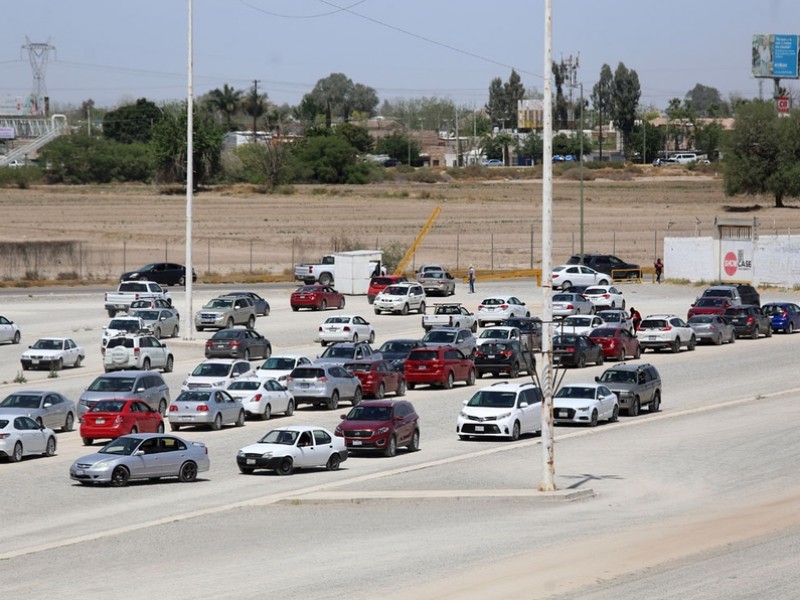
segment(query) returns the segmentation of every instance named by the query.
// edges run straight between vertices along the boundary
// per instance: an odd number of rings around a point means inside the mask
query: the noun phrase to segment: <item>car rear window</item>
[[[128,348],[134,348],[134,340],[131,338],[112,338],[108,343],[107,348],[110,349],[120,346]]]
[[[189,402],[207,402],[211,395],[211,391],[185,391],[180,394],[176,401]]]
[[[597,328],[592,331],[591,336],[593,338],[610,337],[614,337],[616,333],[617,329],[615,328]]]
[[[396,278],[380,277],[373,277],[370,282],[370,285],[375,286],[387,286],[392,284],[397,283],[402,280]]]
[[[243,332],[240,330],[224,329],[215,333],[211,338],[217,340],[222,339],[237,339],[241,337]]]
[[[778,315],[782,315],[785,309],[784,307],[777,305],[768,305],[761,308],[765,314],[770,316],[778,314]]]
[[[733,297],[733,290],[723,289],[706,289],[703,294],[704,297],[712,297],[710,296],[730,298]]]
[[[249,391],[256,390],[260,387],[261,381],[247,381],[239,380],[233,382],[228,386],[227,390],[245,390]]]
[[[725,316],[744,316],[749,314],[749,311],[747,309],[739,308],[730,308],[725,310]]]
[[[324,369],[318,368],[300,367],[292,370],[291,377],[294,379],[315,379],[319,378],[324,377],[325,374]]]
[[[663,319],[644,319],[640,325],[640,329],[651,329],[664,328],[668,326],[667,320]]]
[[[481,304],[489,306],[497,305],[501,305],[505,303],[505,300],[501,298],[487,298],[483,300]]]
[[[714,317],[710,315],[696,315],[691,317],[688,321],[689,324],[709,323],[713,321]]]
[[[430,361],[437,360],[439,356],[439,352],[434,350],[415,350],[410,353],[408,360],[415,361]]]

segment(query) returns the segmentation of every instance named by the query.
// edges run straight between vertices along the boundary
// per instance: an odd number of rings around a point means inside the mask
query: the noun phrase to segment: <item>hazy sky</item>
[[[449,97],[460,104],[479,106],[486,102],[490,79],[499,76],[506,80],[513,67],[519,72],[526,88],[542,89],[544,0],[331,0],[194,0],[194,51],[195,95],[200,95],[225,83],[246,90],[255,78],[273,102],[296,104],[317,80],[336,71],[377,90],[380,99],[427,96]],[[800,33],[800,0],[612,0],[553,0],[553,58],[581,55],[578,76],[588,96],[604,62],[614,68],[621,61],[639,73],[643,104],[663,108],[672,97],[683,97],[697,82],[718,88],[726,99],[731,93],[752,98],[759,94],[758,81],[751,76],[751,40],[754,33]],[[91,97],[101,107],[141,97],[159,101],[186,97],[188,0],[79,0],[27,0],[5,3],[0,51],[0,95],[25,95],[32,91],[33,77],[27,53],[22,50],[27,38],[36,43],[50,42],[56,49],[48,61],[45,80],[51,103],[76,104]],[[764,97],[771,95],[772,81],[764,81]]]

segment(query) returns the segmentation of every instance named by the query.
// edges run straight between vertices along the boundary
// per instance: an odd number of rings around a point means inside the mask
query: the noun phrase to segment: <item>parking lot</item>
[[[462,402],[496,379],[480,379],[474,388],[457,385],[453,390],[419,388],[406,394],[420,415],[421,451],[392,457],[354,456],[339,471],[309,470],[284,478],[265,472],[245,477],[236,469],[235,452],[279,424],[313,423],[333,430],[347,406],[333,412],[304,405],[291,416],[216,431],[185,429],[179,435],[208,444],[212,468],[194,484],[136,482],[126,488],[81,487],[68,479],[69,464],[86,452],[77,431],[58,434],[58,454],[51,458],[28,458],[17,464],[0,462],[4,516],[0,537],[3,587],[10,598],[48,598],[67,581],[86,598],[129,598],[168,593],[178,597],[370,598],[374,597],[487,598],[581,597],[575,591],[591,585],[592,597],[639,597],[649,578],[661,577],[667,564],[736,544],[743,562],[752,562],[747,540],[771,535],[757,553],[787,543],[775,532],[798,529],[795,466],[798,459],[796,349],[800,336],[777,334],[771,338],[641,356],[658,367],[663,381],[661,413],[628,417],[594,428],[556,427],[556,482],[559,489],[593,490],[593,497],[579,502],[542,503],[536,488],[541,478],[540,437],[523,437],[519,442],[459,440],[454,427]],[[23,333],[21,345],[0,345],[0,393],[21,389],[53,389],[74,400],[103,369],[100,348],[101,329],[108,321],[101,289],[2,290],[0,313],[18,323]],[[288,299],[292,285],[247,286],[270,300],[271,315],[258,318],[256,329],[270,339],[274,354],[304,354],[313,359],[323,350],[313,339],[324,316],[339,313],[363,315],[376,328],[376,348],[386,339],[423,336],[419,315],[374,315],[365,297],[348,297],[345,311],[292,312]],[[25,371],[26,383],[14,383],[22,350],[44,335],[70,336],[87,350],[83,366],[50,376],[48,371]],[[642,314],[674,313],[682,317],[701,288],[676,285],[629,284],[621,286],[628,303]],[[453,298],[474,311],[484,294],[512,293],[527,303],[532,315],[541,316],[541,289],[526,281],[479,282],[474,295],[460,282]],[[174,400],[187,373],[203,359],[203,348],[210,331],[188,339],[164,340],[175,355],[174,373],[164,374]],[[607,366],[567,369],[563,382],[590,382]],[[223,289],[197,285],[194,310]],[[797,299],[791,292],[762,290],[762,302]],[[609,591],[623,575],[643,585]],[[176,308],[185,311],[182,289],[171,289]],[[740,593],[758,580],[751,577],[730,586]],[[773,576],[790,588],[789,565]],[[701,573],[685,567],[686,587]],[[692,597],[720,597],[721,587]],[[609,548],[615,548],[621,560],[609,560]]]

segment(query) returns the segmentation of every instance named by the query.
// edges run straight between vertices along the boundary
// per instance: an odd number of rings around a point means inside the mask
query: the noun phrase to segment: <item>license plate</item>
[[[567,418],[569,413],[567,412],[569,411],[559,411],[559,415],[558,416],[562,418]]]
[[[76,471],[76,475],[84,475],[85,473],[83,469],[77,469]]]
[[[418,370],[423,371],[427,369],[428,368],[424,365],[419,365],[418,368]]]
[[[308,383],[301,383],[300,387],[302,388],[300,389],[308,389],[310,384]]]
[[[654,341],[657,340],[657,336],[648,336],[648,340]]]
[[[475,431],[478,432],[483,432],[484,430],[484,426],[478,425],[476,426],[475,427]]]
[[[38,365],[39,363],[39,359],[32,359],[32,361],[31,361],[33,365]]]
[[[487,358],[490,359],[495,359],[496,357],[496,355],[487,355]]]
[[[256,462],[256,460],[254,459],[247,459],[246,462],[249,465],[254,465]]]
[[[182,421],[189,421],[193,420],[193,417],[190,415],[186,416],[182,416],[180,417]]]
[[[353,440],[352,443],[352,445],[356,446],[360,446],[363,445],[363,442],[359,440]]]
[[[96,424],[103,424],[105,423],[105,419],[103,418],[99,418],[97,419],[96,420]]]

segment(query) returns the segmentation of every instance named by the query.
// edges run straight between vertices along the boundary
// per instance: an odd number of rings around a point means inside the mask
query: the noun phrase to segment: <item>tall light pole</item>
[[[183,325],[185,339],[193,339],[193,311],[192,304],[193,282],[192,250],[193,172],[193,0],[188,0],[188,58],[187,73],[188,77],[187,88],[187,123],[186,196],[185,289],[185,301]]]
[[[552,200],[553,196],[552,177],[552,0],[545,0],[544,69],[543,92],[544,96],[543,135],[542,233],[542,298],[543,302],[542,319],[542,365],[543,403],[541,415],[542,455],[542,479],[539,485],[539,490],[544,492],[555,491],[554,474],[553,382],[552,359],[552,287],[551,266],[552,244]]]
[[[584,248],[584,155],[583,133],[584,123],[584,108],[583,85],[581,82],[580,87],[580,149],[580,249],[581,263],[585,261]]]

